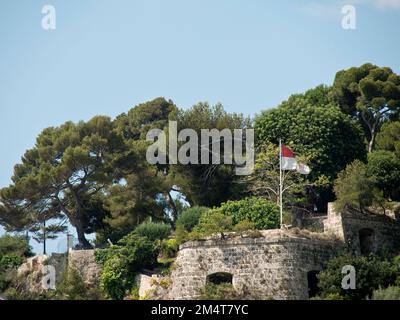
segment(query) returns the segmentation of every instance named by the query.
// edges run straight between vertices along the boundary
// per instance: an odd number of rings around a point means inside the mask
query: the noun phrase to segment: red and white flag
[[[295,153],[283,144],[281,146],[281,157],[282,165],[281,169],[284,170],[296,170],[301,174],[309,174],[311,170],[308,166],[302,163],[298,163],[295,157]]]

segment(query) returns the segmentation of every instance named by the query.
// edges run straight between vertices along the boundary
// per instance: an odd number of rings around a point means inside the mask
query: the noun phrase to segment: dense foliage
[[[349,69],[340,71],[336,74],[332,91],[332,97],[339,105],[342,111],[352,116],[360,121],[365,130],[368,141],[368,151],[371,152],[375,146],[375,139],[384,122],[390,119],[398,119],[400,110],[400,76],[394,73],[391,68],[385,67],[381,68],[377,66],[368,63],[358,67],[353,67]]]
[[[376,180],[367,174],[367,165],[357,160],[348,165],[344,171],[340,172],[336,181],[334,188],[337,199],[335,203],[335,207],[338,212],[351,208],[363,212],[367,208],[373,205],[376,205],[384,207],[384,200],[379,189],[376,188]]]
[[[371,296],[374,291],[380,288],[385,288],[391,285],[398,284],[400,279],[400,267],[398,258],[393,260],[385,259],[375,256],[353,256],[348,254],[344,254],[329,261],[326,268],[319,275],[319,280],[320,296],[324,298],[330,296],[334,295],[342,297],[346,299],[364,299]],[[350,289],[346,290],[341,287],[343,277],[342,268],[347,265],[355,266],[356,274],[356,289]]]
[[[400,287],[396,286],[389,286],[388,288],[375,290],[372,295],[372,300],[392,300],[390,301],[396,300],[400,300]]]
[[[383,191],[383,194],[385,198],[393,200],[400,200],[400,159],[393,152],[385,151],[376,151],[368,154],[368,162],[367,169],[368,175],[373,176],[376,182],[376,187]]]
[[[194,205],[210,207],[217,206],[230,199],[235,199],[243,192],[243,186],[237,183],[239,179],[235,172],[235,166],[224,164],[217,165],[211,164],[211,159],[210,164],[197,164],[179,165],[172,167],[172,173],[177,175],[180,188],[190,203]],[[181,110],[178,117],[178,130],[189,128],[194,129],[200,138],[202,129],[215,129],[219,130],[228,129],[232,130],[239,129],[251,128],[251,123],[250,119],[245,117],[241,114],[229,113],[225,110],[221,104],[211,106],[207,103],[199,103],[186,110]],[[221,154],[225,149],[224,139],[219,139]],[[211,158],[213,147],[210,140],[209,147],[209,160]],[[199,142],[198,152],[199,162],[201,158],[201,146]]]
[[[102,274],[100,280],[100,287],[108,297],[119,300],[123,299],[133,286],[136,274],[143,268],[151,268],[157,264],[157,258],[160,248],[154,242],[147,238],[140,235],[134,231],[123,238],[116,245],[104,250],[100,250],[96,252],[96,260],[103,265]]]
[[[280,139],[298,155],[304,157],[312,170],[306,178],[307,180],[300,193],[301,197],[305,197],[305,205],[310,204],[317,207],[318,211],[326,211],[326,204],[334,199],[332,192],[332,184],[338,173],[345,168],[347,164],[356,159],[364,159],[366,151],[361,130],[355,121],[341,111],[338,106],[329,99],[329,89],[324,87],[318,87],[303,94],[295,94],[275,108],[264,111],[255,119],[255,126],[257,138],[256,145],[260,148],[268,142],[278,145]]]
[[[182,213],[178,218],[176,222],[176,227],[182,227],[185,231],[189,232],[193,230],[193,229],[198,223],[200,218],[203,213],[209,210],[210,209],[206,207],[202,207],[196,206],[195,207],[189,208],[183,211]]]
[[[232,221],[234,225],[235,225],[242,221],[246,220],[252,222],[255,228],[261,230],[278,228],[279,224],[279,209],[276,204],[263,199],[251,197],[252,198],[246,198],[242,200],[236,201],[229,201],[221,205],[217,210],[227,216],[232,217]]]
[[[1,292],[12,286],[15,276],[16,269],[21,265],[26,258],[32,256],[33,254],[29,245],[29,241],[26,237],[18,236],[5,235],[0,237],[0,292]]]
[[[162,240],[168,238],[171,232],[171,226],[168,225],[164,223],[157,223],[147,222],[149,223],[144,223],[135,228],[135,233],[140,236],[147,238],[151,241]]]

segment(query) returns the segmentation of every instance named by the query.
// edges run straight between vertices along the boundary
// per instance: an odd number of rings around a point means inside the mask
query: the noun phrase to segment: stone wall
[[[245,238],[237,237],[232,239],[189,242],[182,245],[179,252],[172,275],[172,286],[170,295],[175,299],[195,299],[199,297],[209,275],[220,272],[230,273],[233,277],[232,284],[236,291],[246,293],[252,297],[260,299],[305,299],[309,298],[307,274],[310,271],[318,271],[322,269],[323,263],[335,254],[340,245],[337,241],[321,238],[317,234],[307,238],[295,234],[289,230],[269,230],[263,232],[263,237],[255,238]]]
[[[25,290],[34,293],[41,293],[47,290],[42,287],[42,280],[45,275],[43,267],[48,266],[54,266],[56,279],[56,286],[62,279],[62,274],[67,266],[76,269],[81,276],[84,282],[90,286],[97,287],[101,272],[101,268],[95,261],[94,250],[84,250],[80,251],[70,250],[67,258],[67,254],[54,253],[50,256],[42,255],[28,258],[26,262],[19,267],[18,271],[18,275]]]
[[[349,211],[342,213],[336,213],[333,207],[333,204],[329,204],[328,216],[326,220],[324,220],[324,232],[329,233],[336,234],[347,246],[354,254],[361,254],[360,233],[364,230],[369,230],[373,232],[370,240],[371,244],[371,252],[375,253],[383,250],[392,251],[396,251],[400,250],[400,225],[393,214],[388,211],[388,215],[367,213],[368,212],[362,213],[355,211]]]
[[[206,285],[208,275],[222,272],[232,274],[232,285],[238,293],[243,293],[247,298],[268,299],[307,299],[309,295],[308,272],[320,271],[326,262],[345,248],[352,250],[355,254],[361,254],[361,247],[367,243],[373,253],[384,250],[399,252],[400,248],[400,225],[395,214],[382,215],[352,212],[339,213],[335,212],[333,205],[329,203],[327,217],[316,217],[318,230],[323,225],[323,232],[315,233],[294,228],[283,230],[267,230],[261,232],[262,236],[255,238],[235,236],[225,239],[216,239],[188,242],[181,245],[170,279],[156,275],[138,275],[139,296],[154,299],[197,299]],[[26,284],[34,291],[41,292],[42,267],[48,263],[56,268],[57,281],[68,262],[68,266],[76,269],[89,286],[98,287],[102,267],[95,262],[94,250],[70,251],[66,260],[66,255],[54,254],[50,258],[42,256],[32,258],[20,268],[19,272],[22,277],[26,277]],[[366,230],[371,233],[366,239],[359,236]],[[303,227],[310,223],[306,221]],[[315,221],[310,225],[315,227]]]
[[[94,250],[70,250],[68,257],[68,266],[78,271],[84,282],[88,285],[92,287],[98,287],[101,273],[102,270],[101,267],[95,260]]]
[[[26,262],[19,267],[18,272],[18,276],[20,280],[20,285],[27,291],[35,293],[42,293],[47,290],[43,288],[42,281],[43,277],[47,275],[48,270],[43,269],[46,266],[53,266],[55,270],[55,277],[56,285],[60,282],[62,273],[65,269],[67,259],[66,258],[66,254],[53,253],[50,257],[45,255],[37,256],[28,258]]]

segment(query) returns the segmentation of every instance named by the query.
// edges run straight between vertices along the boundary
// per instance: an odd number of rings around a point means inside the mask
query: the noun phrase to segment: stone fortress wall
[[[321,218],[322,232],[311,232],[294,228],[262,231],[261,236],[256,238],[236,236],[223,239],[214,239],[188,242],[181,245],[170,279],[170,286],[167,291],[158,289],[157,285],[160,275],[139,275],[138,282],[142,296],[158,299],[198,299],[206,284],[214,275],[221,274],[229,276],[234,288],[246,296],[261,299],[308,299],[317,274],[328,260],[346,248],[357,254],[365,254],[382,250],[395,251],[400,249],[400,224],[397,216],[392,211],[385,215],[377,215],[353,212],[337,213],[333,210],[333,206],[329,203],[327,215]],[[30,259],[20,268],[19,273],[26,277],[28,286],[34,291],[41,292],[42,266],[48,264],[55,265],[57,280],[59,280],[63,270],[67,265],[76,269],[88,285],[98,286],[101,268],[95,261],[94,250],[70,250],[68,255],[54,254],[50,257],[38,256]]]
[[[202,289],[206,284],[208,276],[218,273],[232,274],[232,284],[237,291],[259,299],[308,299],[308,277],[311,272],[322,270],[323,262],[334,256],[339,242],[332,240],[304,238],[293,234],[286,230],[269,230],[263,232],[263,237],[257,238],[238,238],[223,240],[209,240],[202,242],[188,242],[181,246],[176,263],[176,267],[172,275],[172,283],[171,296],[175,299],[195,299],[199,297]]]
[[[186,243],[181,246],[176,262],[176,267],[172,274],[172,281],[171,296],[175,299],[197,299],[212,274],[220,273],[231,274],[233,287],[239,292],[247,292],[259,298],[266,299],[308,299],[313,279],[327,261],[347,247],[356,254],[365,254],[382,250],[394,251],[400,249],[400,225],[393,212],[389,212],[388,216],[354,212],[336,213],[331,202],[328,207],[327,216],[322,219],[323,233],[293,233],[294,229],[263,231],[263,238],[238,238],[222,240],[213,240],[190,242]]]

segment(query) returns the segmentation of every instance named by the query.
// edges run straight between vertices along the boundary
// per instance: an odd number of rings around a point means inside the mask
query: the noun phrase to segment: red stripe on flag
[[[295,156],[295,154],[288,148],[283,144],[282,143],[281,148],[282,157],[287,157],[294,158]]]

